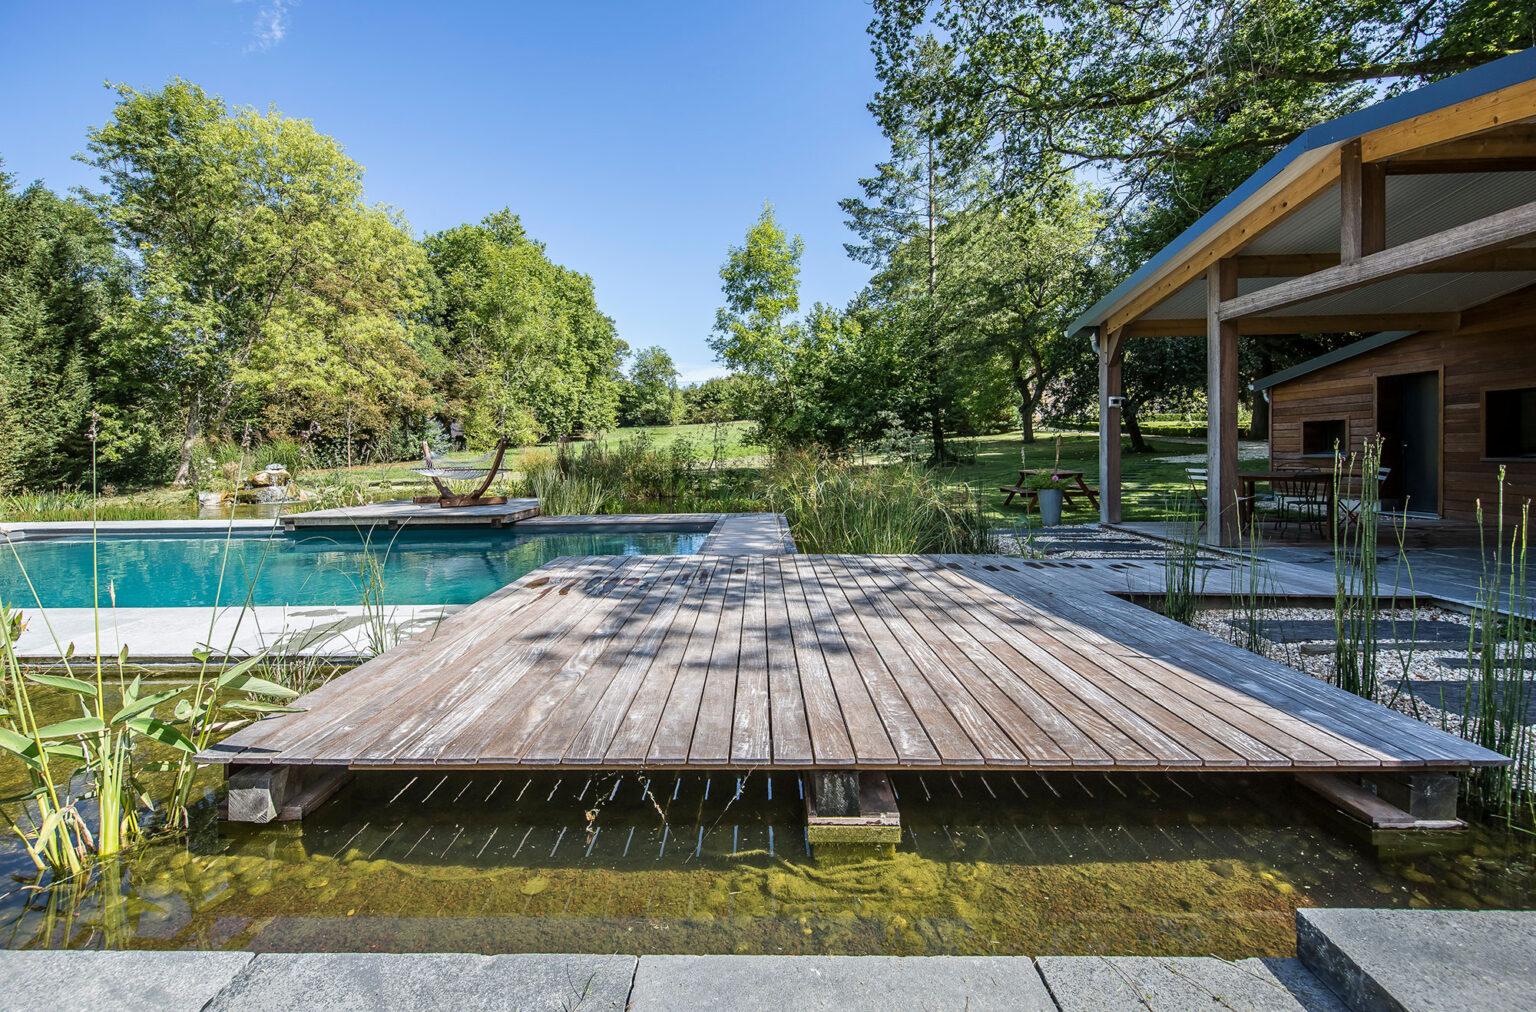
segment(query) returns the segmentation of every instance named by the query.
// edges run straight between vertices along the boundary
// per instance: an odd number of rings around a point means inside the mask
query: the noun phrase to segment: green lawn
[[[1018,431],[978,438],[976,463],[958,466],[951,471],[951,481],[968,483],[980,495],[989,517],[1005,524],[1024,521],[1026,500],[1018,497],[1005,509],[999,487],[1016,484],[1019,468],[1050,469],[1056,460],[1056,433],[1038,432],[1036,442],[1024,447]],[[1202,444],[1153,438],[1153,454],[1131,454],[1123,443],[1122,465],[1123,515],[1126,520],[1163,519],[1170,503],[1189,491],[1185,469],[1204,465],[1191,462],[1165,462],[1157,458],[1204,454]],[[1089,486],[1098,488],[1098,435],[1067,432],[1061,434],[1060,468],[1083,471]],[[1082,497],[1064,512],[1064,522],[1084,522],[1096,519],[1096,514]],[[1240,460],[1243,469],[1261,469],[1266,465],[1263,459]],[[1021,446],[1025,452],[1024,463],[1020,458]]]

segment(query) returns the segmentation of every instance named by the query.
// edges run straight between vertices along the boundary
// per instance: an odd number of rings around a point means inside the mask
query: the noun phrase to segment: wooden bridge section
[[[242,766],[396,769],[789,768],[806,770],[952,769],[1128,770],[1445,771],[1504,761],[1496,754],[1169,620],[1115,595],[1160,574],[1135,562],[1031,561],[1005,557],[752,555],[592,557],[559,559],[299,700],[305,711],[261,720],[199,756],[202,761]]]

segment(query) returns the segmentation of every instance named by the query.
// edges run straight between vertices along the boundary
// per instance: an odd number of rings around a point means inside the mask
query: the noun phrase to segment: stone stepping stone
[[[1403,620],[1395,622],[1380,618],[1375,625],[1378,644],[1408,642],[1396,640],[1397,636],[1413,636],[1412,644],[1421,648],[1443,648],[1448,645],[1463,646],[1468,642],[1468,627],[1443,620],[1411,622]],[[1285,619],[1270,619],[1265,624],[1264,634],[1268,639],[1291,643],[1324,641],[1333,642],[1336,637],[1335,623],[1330,619]]]
[[[1053,537],[1050,541],[1036,541],[1036,547],[1048,553],[1061,552],[1093,552],[1106,554],[1143,555],[1161,554],[1161,547],[1138,542],[1113,540],[1071,539],[1058,539]]]
[[[1470,679],[1430,680],[1399,680],[1388,680],[1388,683],[1406,694],[1411,689],[1415,698],[1428,705],[1452,714],[1475,712],[1481,687],[1479,682]],[[1536,689],[1528,690],[1524,710],[1526,724],[1536,724]]]

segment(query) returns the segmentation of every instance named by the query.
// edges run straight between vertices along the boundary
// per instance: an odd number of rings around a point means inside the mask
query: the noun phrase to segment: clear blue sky
[[[365,168],[368,198],[401,208],[418,234],[453,226],[508,205],[559,262],[593,276],[600,304],[632,347],[659,343],[671,351],[687,381],[719,373],[705,342],[720,298],[717,271],[729,244],[738,242],[766,199],[774,203],[782,225],[806,238],[802,299],[844,303],[869,275],[841,249],[849,237],[836,201],[853,193],[886,148],[864,105],[876,88],[865,28],[871,10],[860,0],[669,3],[396,2],[392,0],[182,0],[174,2],[48,4],[1,0],[0,156],[22,184],[39,178],[56,190],[96,182],[90,169],[70,159],[84,147],[84,130],[107,119],[113,103],[104,80],[150,90],[179,74],[236,105],[274,106],[336,137]]]

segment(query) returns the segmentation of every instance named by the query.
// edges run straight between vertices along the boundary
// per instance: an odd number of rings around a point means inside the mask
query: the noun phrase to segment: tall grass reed
[[[1162,614],[1186,625],[1192,624],[1204,591],[1205,571],[1201,567],[1200,531],[1203,510],[1189,492],[1169,502],[1165,515],[1172,528],[1172,536],[1165,540],[1163,561],[1165,582]]]
[[[1380,462],[1381,437],[1364,441],[1359,456],[1336,448],[1331,493],[1335,510],[1332,536],[1335,579],[1335,646],[1330,681],[1336,686],[1368,699],[1375,699],[1379,685],[1377,635],[1377,616],[1379,609],[1378,555],[1379,517],[1379,488],[1376,478]],[[1358,486],[1358,500],[1347,495],[1352,486]],[[1355,519],[1340,523],[1347,514]]]

